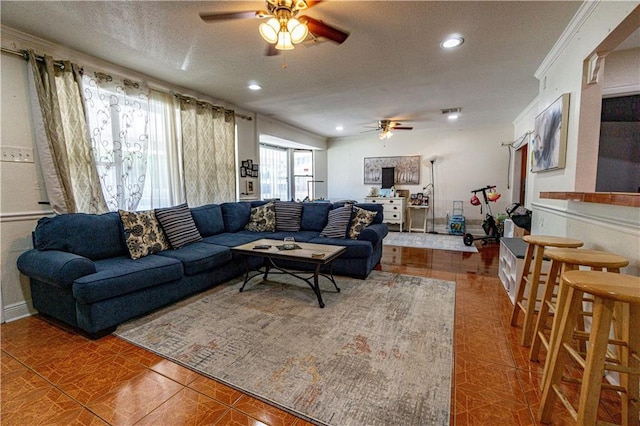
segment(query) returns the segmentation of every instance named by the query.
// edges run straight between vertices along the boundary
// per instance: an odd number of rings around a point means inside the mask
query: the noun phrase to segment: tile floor
[[[302,426],[310,424],[303,420],[112,336],[92,341],[36,316],[1,325],[1,390],[0,425],[274,425]],[[451,408],[451,425],[534,425],[539,404],[542,364],[528,362],[528,352],[519,345],[520,328],[509,326],[511,304],[497,277],[498,244],[478,245],[479,253],[465,253],[386,246],[379,270],[440,278],[456,281],[455,359]],[[601,420],[620,421],[615,396],[603,394],[600,410]],[[553,425],[569,425],[574,423],[558,404],[553,419]]]

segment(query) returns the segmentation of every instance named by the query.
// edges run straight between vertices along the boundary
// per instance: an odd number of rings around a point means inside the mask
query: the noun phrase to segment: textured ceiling
[[[486,123],[509,124],[538,94],[538,81],[532,76],[581,4],[577,1],[472,1],[324,1],[303,13],[351,33],[342,46],[327,42],[300,47],[283,55],[264,57],[266,44],[258,33],[259,19],[204,23],[198,13],[265,9],[262,1],[183,2],[179,1],[38,2],[2,0],[1,9],[2,24],[177,85],[194,90],[245,109],[259,113],[327,137],[356,135],[383,118],[397,119],[418,129],[450,125],[439,111],[444,108],[461,107],[463,114],[455,126],[459,128],[473,128]],[[466,42],[454,51],[444,51],[438,44],[451,33],[460,33]],[[263,85],[263,90],[254,93],[246,88],[251,81]],[[345,126],[342,132],[335,131],[337,125]]]

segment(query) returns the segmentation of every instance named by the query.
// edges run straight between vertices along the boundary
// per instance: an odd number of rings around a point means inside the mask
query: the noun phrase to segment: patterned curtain
[[[135,211],[142,196],[146,178],[148,145],[148,127],[149,105],[146,88],[122,78],[107,75],[85,68],[82,80],[82,87],[90,140],[104,196],[109,210],[114,211],[119,209]]]
[[[72,213],[76,212],[99,213],[106,211],[106,206],[101,191],[96,169],[91,157],[90,148],[79,88],[77,66],[65,61],[63,68],[56,66],[52,58],[46,55],[43,61],[39,62],[34,52],[29,51],[29,60],[30,88],[36,135],[36,143],[49,201],[54,212],[59,213]]]
[[[190,98],[180,97],[180,115],[181,119],[184,174],[187,201],[192,207],[211,203],[221,203],[235,200],[236,169],[235,164],[235,115],[232,111]]]

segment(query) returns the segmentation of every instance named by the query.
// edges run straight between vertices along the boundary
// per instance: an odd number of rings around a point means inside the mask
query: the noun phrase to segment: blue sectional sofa
[[[382,257],[382,241],[389,229],[382,222],[382,206],[377,204],[355,204],[360,208],[378,212],[374,220],[355,238],[327,238],[320,235],[327,223],[329,212],[342,206],[329,203],[302,203],[299,232],[255,232],[244,229],[250,219],[251,209],[265,203],[256,201],[204,205],[189,210],[202,239],[177,249],[171,249],[132,260],[124,237],[121,217],[117,212],[95,215],[76,213],[44,218],[40,220],[33,234],[34,248],[22,254],[17,261],[18,270],[30,278],[33,305],[41,313],[80,329],[90,336],[96,338],[112,332],[118,324],[229,280],[244,273],[245,264],[233,255],[229,248],[263,238],[281,239],[292,235],[297,241],[327,244],[343,245],[348,248],[332,265],[332,273],[365,279]],[[256,257],[247,259],[252,267],[259,267],[264,259]]]

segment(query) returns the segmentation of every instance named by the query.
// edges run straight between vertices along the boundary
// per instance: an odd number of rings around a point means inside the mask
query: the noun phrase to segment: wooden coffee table
[[[287,250],[283,248],[284,244],[282,240],[261,239],[256,241],[231,248],[232,253],[241,254],[244,258],[246,270],[244,282],[240,289],[241,293],[249,281],[259,275],[263,275],[263,280],[267,279],[269,272],[276,269],[277,273],[291,275],[306,282],[313,290],[316,295],[320,307],[325,308],[318,282],[320,275],[330,280],[338,292],[340,292],[331,271],[327,274],[320,273],[320,268],[324,265],[330,265],[334,259],[346,251],[346,247],[342,246],[295,242],[296,248]],[[286,260],[307,263],[315,266],[313,273],[301,271],[294,271],[277,266],[275,260]],[[263,267],[252,269],[247,261],[247,256],[256,256],[263,257],[266,261]],[[255,248],[261,246],[268,246],[268,248]]]

